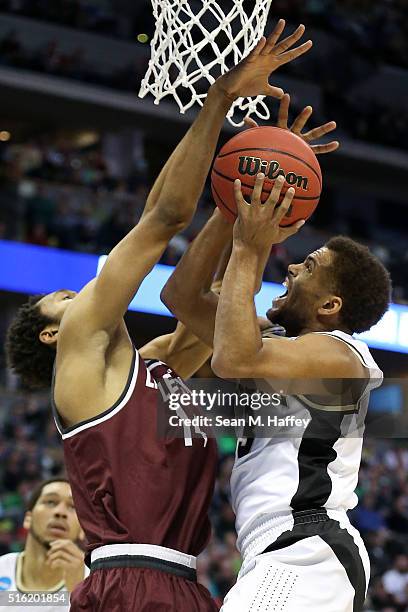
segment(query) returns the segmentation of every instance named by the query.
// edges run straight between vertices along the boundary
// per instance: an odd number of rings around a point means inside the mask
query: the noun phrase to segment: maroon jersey
[[[213,491],[217,458],[216,441],[210,438],[193,437],[191,446],[182,438],[159,439],[157,423],[161,394],[156,384],[163,378],[177,378],[176,374],[159,361],[144,362],[135,349],[128,380],[120,398],[112,407],[95,417],[68,428],[63,427],[55,406],[53,406],[56,424],[63,438],[65,461],[77,513],[88,542],[88,553],[98,547],[108,544],[132,543],[160,545],[196,556],[205,548],[210,535],[210,525],[207,514]]]

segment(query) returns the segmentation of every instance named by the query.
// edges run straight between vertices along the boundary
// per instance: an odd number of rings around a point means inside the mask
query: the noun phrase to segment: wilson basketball
[[[214,163],[211,176],[212,191],[215,202],[225,216],[233,222],[237,215],[234,194],[234,182],[238,177],[241,181],[242,191],[247,201],[249,202],[257,174],[261,172],[266,176],[261,201],[266,200],[274,184],[276,178],[282,174],[286,179],[282,191],[281,202],[287,189],[292,186],[296,191],[291,206],[280,226],[291,225],[299,220],[306,220],[311,216],[318,204],[322,189],[322,175],[318,160],[309,145],[300,137],[287,130],[275,127],[256,127],[241,132],[228,141],[221,150]]]

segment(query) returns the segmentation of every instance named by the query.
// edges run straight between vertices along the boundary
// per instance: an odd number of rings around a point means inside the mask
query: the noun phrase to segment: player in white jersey
[[[362,610],[369,579],[369,560],[360,535],[350,524],[346,512],[358,503],[355,494],[362,449],[361,433],[370,390],[381,383],[382,374],[363,342],[356,340],[352,334],[367,330],[378,322],[388,307],[391,286],[388,272],[366,247],[344,237],[334,238],[299,264],[288,266],[285,294],[274,301],[266,317],[286,332],[288,337],[262,338],[257,324],[254,295],[272,247],[297,231],[300,227],[282,228],[278,225],[290,205],[292,195],[290,189],[281,206],[276,207],[284,181],[278,179],[268,200],[263,206],[260,201],[264,178],[261,173],[257,178],[250,205],[244,201],[238,181],[235,188],[239,217],[234,226],[232,252],[219,299],[206,288],[224,244],[231,237],[231,229],[217,210],[188,250],[162,293],[162,298],[177,317],[208,344],[214,340],[213,369],[218,376],[225,378],[260,379],[296,381],[318,379],[342,386],[344,380],[352,381],[347,397],[338,389],[312,395],[293,391],[276,410],[306,418],[306,429],[292,436],[284,432],[268,439],[246,439],[239,444],[231,483],[233,504],[237,519],[238,545],[244,562],[237,582],[226,598],[221,612],[311,612],[356,612]],[[292,128],[298,135],[305,124],[298,118]]]
[[[69,593],[90,573],[84,564],[84,554],[76,543],[82,532],[73,503],[70,484],[63,478],[54,478],[44,482],[34,491],[29,501],[24,519],[24,526],[28,531],[24,549],[21,553],[9,553],[0,557],[0,611],[9,612],[22,610],[35,605],[35,610],[43,612],[69,611]]]

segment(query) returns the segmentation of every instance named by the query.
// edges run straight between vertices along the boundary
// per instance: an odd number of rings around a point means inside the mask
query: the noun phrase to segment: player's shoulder
[[[335,353],[341,354],[347,352],[347,347],[353,345],[353,337],[343,332],[339,332],[337,329],[332,331],[311,331],[296,337],[290,338],[288,340],[293,340],[296,344],[298,346],[302,345],[315,348],[316,347],[332,347]]]
[[[360,345],[364,346],[366,352],[369,353],[366,345],[349,334],[338,330],[333,331],[311,332],[294,339],[297,346],[303,345],[304,349],[310,350],[310,356],[324,356],[324,361],[329,364],[330,363],[337,369],[339,376],[342,372],[344,377],[364,376],[364,367],[368,367],[364,357],[362,348]]]
[[[15,552],[11,552],[0,556],[0,567],[7,565],[15,564],[17,561],[18,557],[20,553]]]
[[[10,589],[13,585],[15,580],[15,574],[17,561],[19,553],[12,552],[0,556],[0,590],[6,590]]]

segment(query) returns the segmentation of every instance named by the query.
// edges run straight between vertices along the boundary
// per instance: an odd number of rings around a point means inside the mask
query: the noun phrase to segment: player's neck
[[[302,327],[301,331],[297,334],[294,335],[301,336],[309,333],[318,332],[325,332],[329,331],[326,327],[318,322],[313,322],[311,323],[306,325]]]
[[[339,322],[337,324],[333,323],[329,325],[325,324],[317,320],[303,326],[301,330],[297,335],[300,336],[310,333],[317,332],[323,332],[330,333],[335,330],[341,331],[347,334],[352,335],[352,333],[349,329],[344,326]]]
[[[19,556],[19,565],[17,573],[20,583],[18,586],[21,590],[27,591],[34,590],[59,590],[63,581],[63,575],[61,569],[53,569],[46,563],[47,559],[47,549],[29,534],[27,538],[24,554]]]

